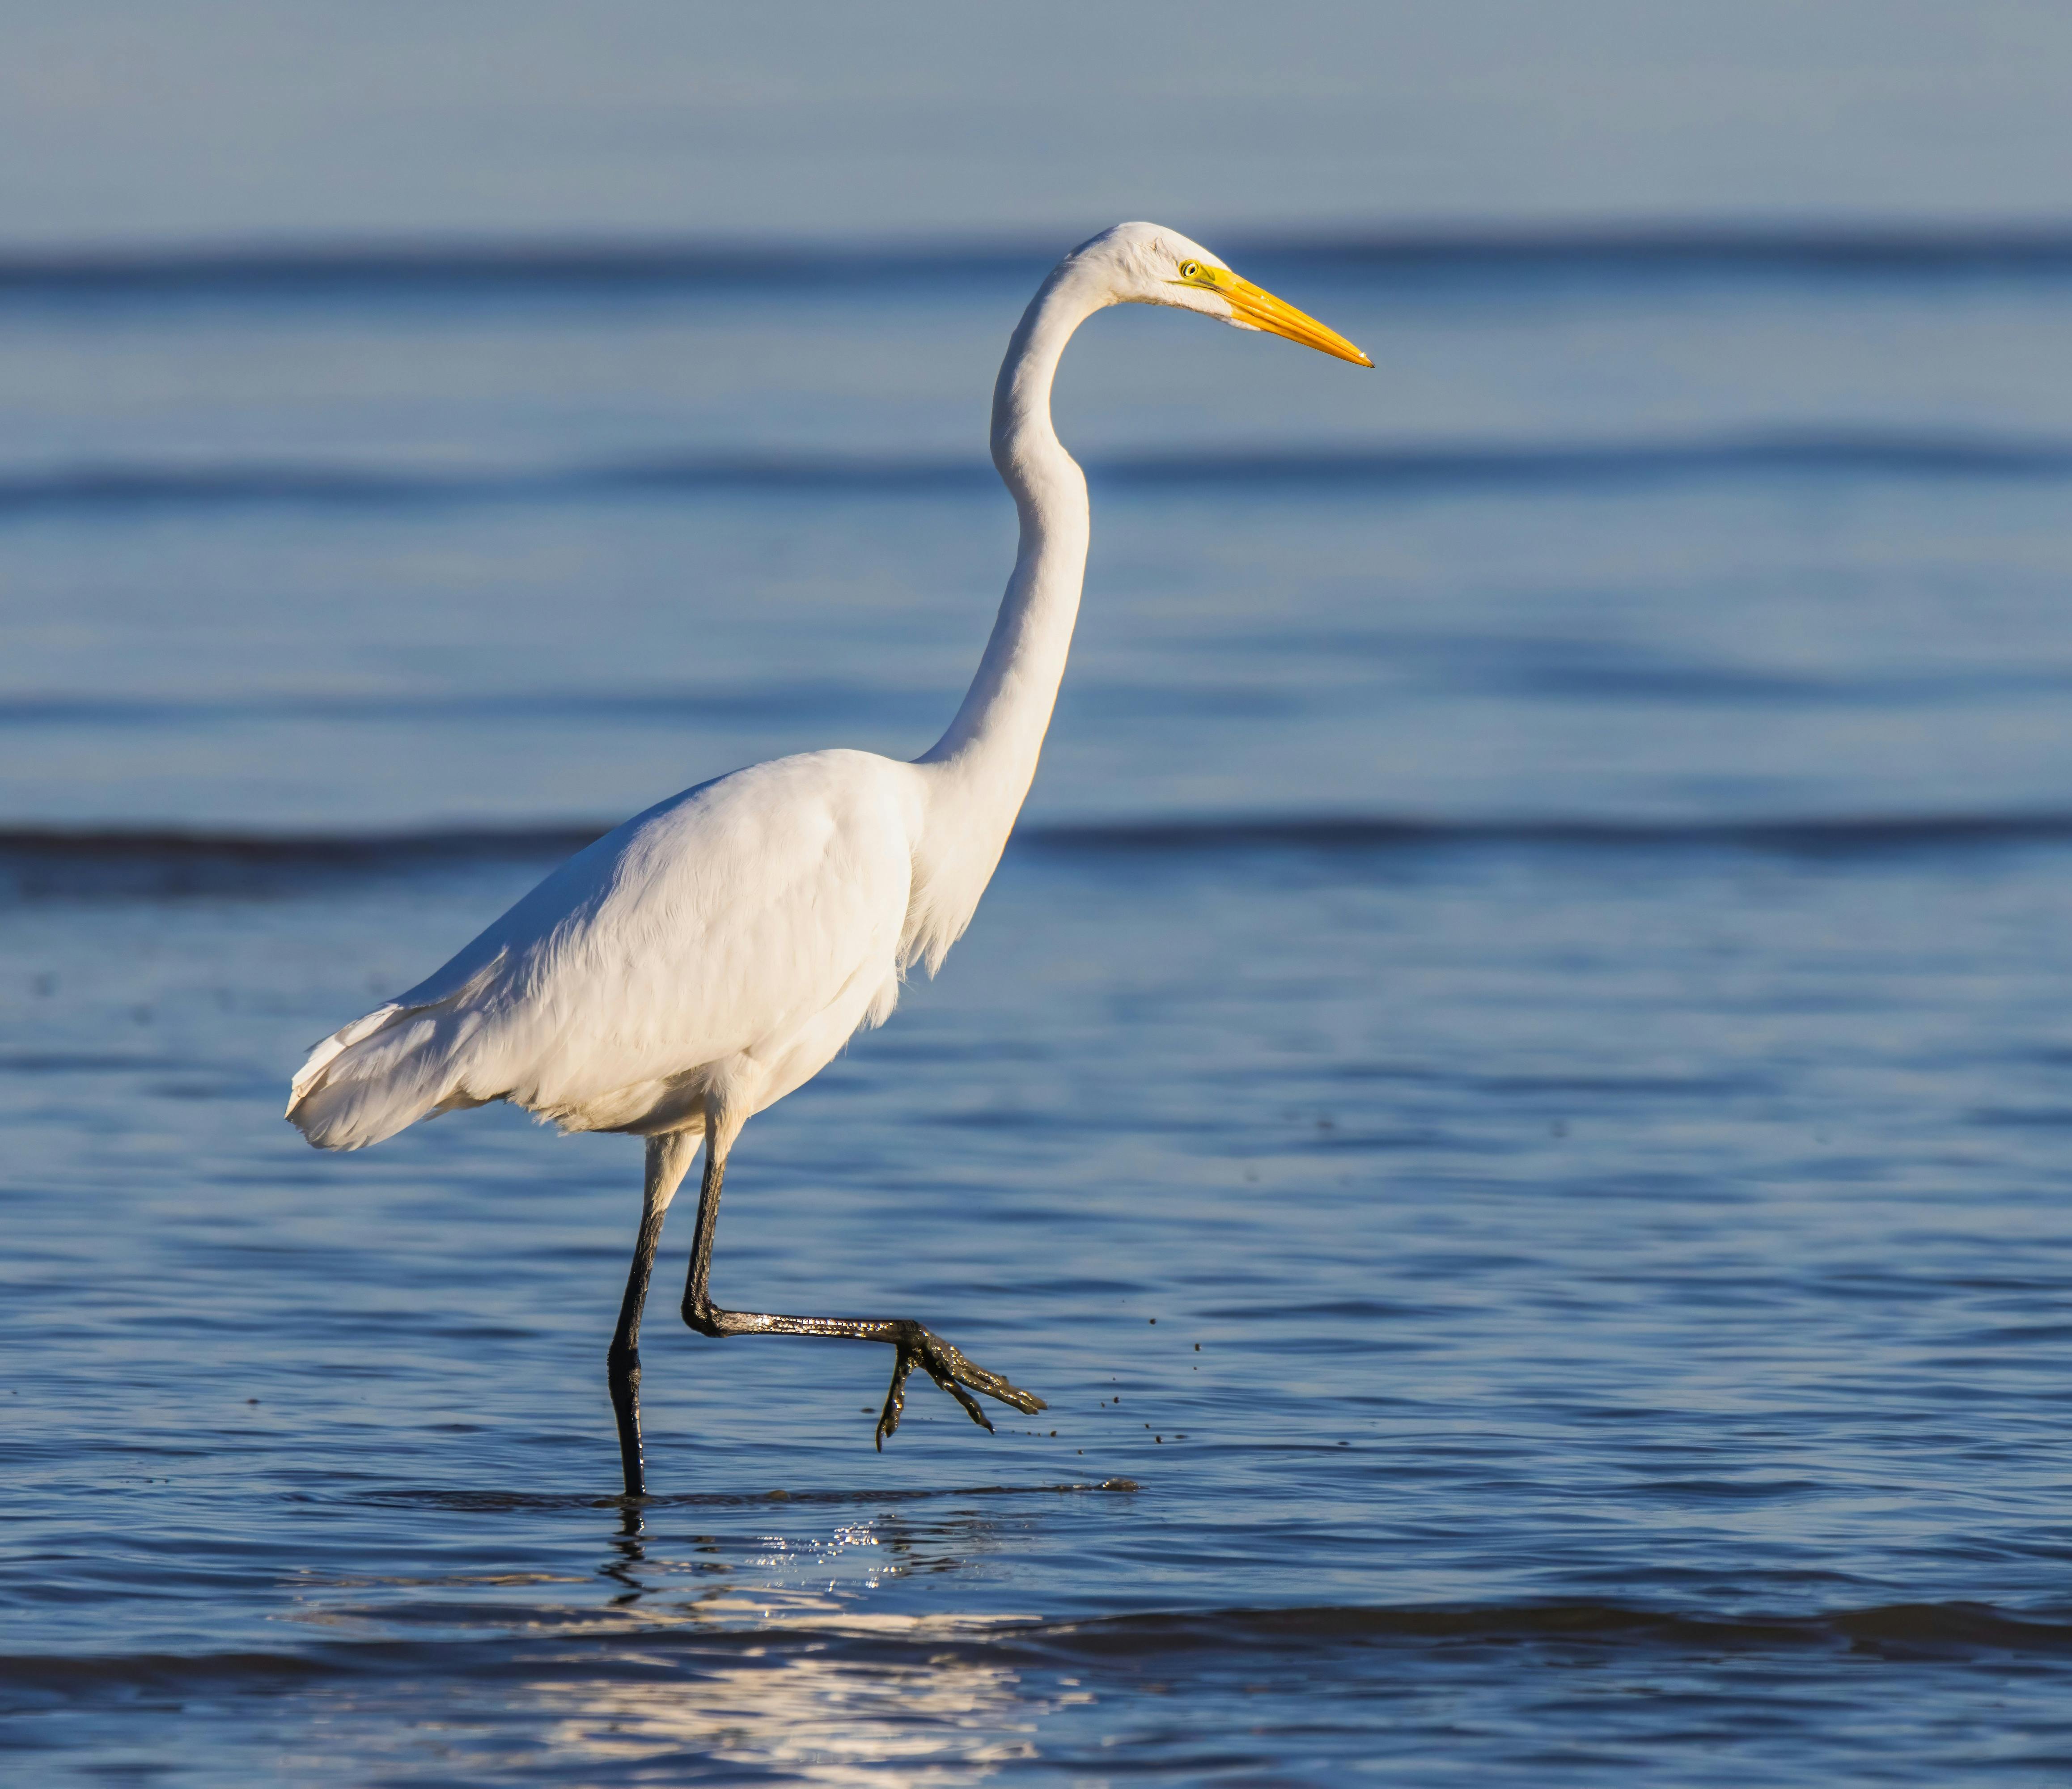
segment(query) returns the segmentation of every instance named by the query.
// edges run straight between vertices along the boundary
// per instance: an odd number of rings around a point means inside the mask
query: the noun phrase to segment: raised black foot
[[[1044,1400],[970,1362],[960,1351],[918,1323],[902,1320],[896,1324],[896,1356],[890,1386],[875,1433],[876,1448],[882,1451],[885,1440],[896,1430],[902,1415],[906,1378],[917,1365],[923,1368],[939,1386],[954,1397],[975,1423],[992,1433],[994,1426],[967,1387],[1004,1403],[1027,1415],[1046,1409]]]

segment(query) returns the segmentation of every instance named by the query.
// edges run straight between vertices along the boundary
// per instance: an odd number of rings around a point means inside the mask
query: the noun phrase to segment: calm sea
[[[1232,1783],[2029,1783],[2072,1772],[2072,243],[2028,237],[1668,236],[1215,245],[1373,352],[1375,374],[1171,315],[1104,315],[1069,356],[1058,411],[1094,487],[1096,539],[1079,647],[1027,822],[944,977],[746,1134],[735,1157],[714,1289],[737,1304],[918,1315],[1051,1406],[988,1437],[927,1386],[882,1457],[870,1445],[882,1351],[695,1338],[672,1318],[688,1211],[666,1241],[645,1358],[652,1502],[622,1508],[602,1360],[638,1213],[639,1145],[547,1136],[500,1108],[445,1119],[359,1157],[318,1156],[278,1117],[304,1046],[430,969],[596,827],[735,763],[832,742],[912,755],[955,707],[1013,553],[1013,517],[981,452],[992,368],[1044,257],[1021,245],[722,255],[642,250],[15,260],[0,272],[0,1727],[11,1779],[162,1784]]]

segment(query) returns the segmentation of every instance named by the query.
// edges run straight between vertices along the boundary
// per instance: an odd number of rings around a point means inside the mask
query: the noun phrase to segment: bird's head
[[[1108,302],[1157,304],[1193,311],[1242,329],[1269,332],[1364,367],[1374,364],[1364,352],[1319,322],[1233,272],[1215,254],[1178,232],[1150,223],[1119,224],[1080,245],[1067,257],[1067,266],[1104,283]]]

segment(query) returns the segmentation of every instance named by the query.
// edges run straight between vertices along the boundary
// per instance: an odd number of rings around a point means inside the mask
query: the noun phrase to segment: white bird
[[[1133,302],[1172,306],[1291,339],[1367,367],[1373,363],[1343,337],[1235,274],[1207,249],[1171,230],[1136,222],[1116,226],[1072,250],[1046,278],[1016,328],[995,385],[991,455],[1019,511],[1018,557],[979,669],[948,730],[911,763],[839,748],[785,758],[724,775],[649,808],[576,854],[423,982],[318,1044],[293,1081],[287,1116],[317,1147],[350,1150],[379,1142],[426,1117],[501,1099],[569,1130],[630,1133],[647,1138],[643,1219],[607,1367],[628,1497],[645,1495],[638,1399],[639,1324],[664,1218],[701,1140],[705,1151],[701,1198],[682,1316],[701,1335],[781,1334],[886,1342],[897,1355],[875,1437],[879,1448],[898,1424],[907,1376],[919,1365],[982,1426],[992,1429],[972,1391],[1030,1414],[1045,1405],[910,1319],[808,1318],[731,1310],[712,1302],[708,1283],[723,1171],[743,1124],[824,1068],[855,1032],[889,1018],[911,965],[934,973],[972,917],[1031,784],[1062,677],[1080,599],[1090,527],[1085,479],[1053,430],[1049,397],[1062,350],[1080,323],[1104,306]]]

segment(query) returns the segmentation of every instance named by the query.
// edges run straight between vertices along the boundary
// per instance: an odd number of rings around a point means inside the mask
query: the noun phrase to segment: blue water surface
[[[730,1176],[715,1289],[738,1304],[919,1316],[1050,1404],[988,1437],[927,1387],[882,1456],[870,1436],[888,1363],[872,1347],[698,1339],[674,1322],[672,1232],[643,1349],[652,1499],[622,1505],[602,1368],[639,1207],[638,1144],[550,1137],[501,1108],[446,1118],[353,1158],[315,1155],[278,1117],[302,1047],[434,966],[595,827],[736,763],[830,742],[913,755],[952,711],[1013,552],[1013,516],[980,450],[993,363],[1039,266],[1005,252],[882,265],[841,291],[785,271],[371,270],[19,279],[0,306],[0,1134],[5,1134],[0,1739],[22,1780],[183,1783],[1232,1782],[2046,1783],[2071,1769],[2072,816],[2064,703],[2072,678],[2072,275],[2065,257],[1559,251],[1545,245],[1420,260],[1313,243],[1231,258],[1370,348],[1375,376],[1175,316],[1104,315],[1071,351],[1058,409],[1094,487],[1096,538],[1079,642],[1028,821],[943,977],[745,1135]]]

